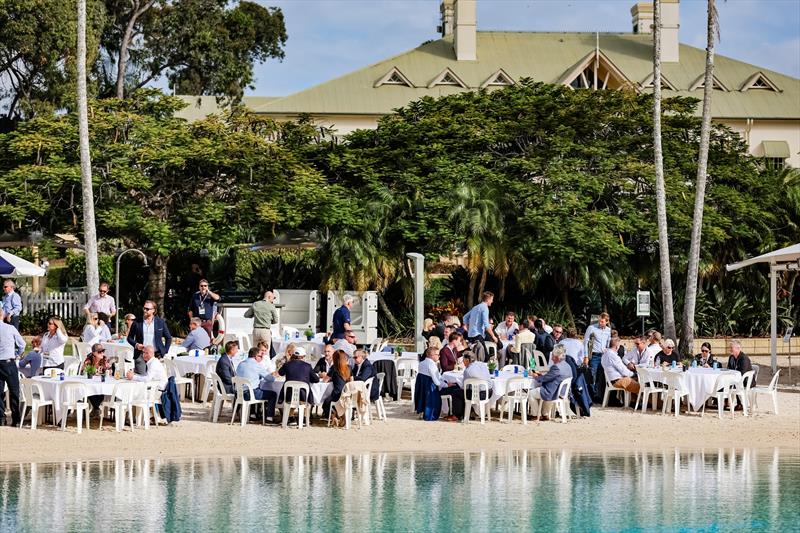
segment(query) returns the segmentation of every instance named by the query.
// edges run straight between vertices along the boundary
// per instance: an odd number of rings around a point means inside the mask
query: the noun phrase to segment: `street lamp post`
[[[118,307],[120,303],[119,301],[120,269],[120,263],[122,256],[129,252],[135,252],[142,256],[144,262],[144,266],[148,267],[148,261],[146,255],[141,250],[135,249],[128,249],[119,252],[117,257],[116,266],[115,291],[115,302]],[[115,333],[118,337],[119,333],[119,312],[117,315]]]

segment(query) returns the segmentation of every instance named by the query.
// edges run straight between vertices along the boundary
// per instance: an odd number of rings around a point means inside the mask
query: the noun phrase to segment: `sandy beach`
[[[705,416],[681,414],[677,417],[614,407],[593,409],[591,417],[577,420],[537,422],[531,421],[525,427],[517,417],[511,424],[493,419],[492,423],[424,422],[412,415],[409,400],[386,402],[388,421],[349,430],[328,428],[319,420],[313,420],[314,425],[301,431],[293,427],[263,426],[259,423],[229,425],[230,409],[227,405],[218,424],[207,422],[207,410],[196,404],[184,403],[184,419],[178,423],[148,430],[127,428],[120,434],[106,421],[101,432],[97,428],[97,420],[93,418],[91,429],[77,435],[73,419],[65,432],[46,425],[33,430],[0,427],[0,462],[61,461],[120,458],[181,458],[221,456],[316,455],[361,452],[432,452],[525,449],[571,449],[585,451],[617,451],[671,448],[688,449],[735,447],[765,448],[780,447],[800,453],[800,393],[779,393],[779,416],[765,411],[769,398],[762,398],[759,411],[753,416],[743,417],[739,411],[732,420],[728,412],[721,421],[715,411],[707,410]]]

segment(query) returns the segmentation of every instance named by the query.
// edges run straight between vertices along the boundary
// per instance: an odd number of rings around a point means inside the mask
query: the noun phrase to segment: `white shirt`
[[[84,328],[81,337],[83,342],[91,344],[101,342],[100,339],[102,331],[102,327],[98,326],[94,326],[88,323]]]
[[[603,354],[601,361],[606,376],[609,382],[612,382],[623,377],[629,377],[633,376],[633,372],[628,369],[616,351],[611,349],[606,349]]]
[[[46,358],[43,362],[43,366],[56,366],[62,364],[64,361],[64,347],[69,337],[59,329],[56,329],[55,335],[51,336],[47,332],[42,336],[41,351],[42,354],[47,354]]]
[[[147,371],[145,375],[134,375],[133,379],[136,381],[146,382],[153,381],[157,381],[159,390],[164,390],[167,384],[168,376],[162,362],[154,356],[146,364]]]
[[[647,361],[652,362],[654,361],[656,356],[662,351],[660,344],[656,343],[648,346],[645,351],[647,356]]]
[[[484,362],[476,361],[472,361],[469,366],[465,368],[463,376],[464,382],[468,379],[479,379],[487,381],[489,384],[489,388],[492,389],[493,385],[488,367],[488,365]]]
[[[631,349],[627,350],[624,359],[623,357],[623,362],[628,363],[632,363],[636,366],[650,366],[652,362],[651,354],[646,347],[641,354],[635,346]]]
[[[423,375],[429,376],[437,387],[442,387],[443,383],[441,379],[440,372],[437,363],[430,358],[426,358],[421,362],[419,364],[419,373]]]
[[[259,364],[265,369],[267,373],[271,374],[277,370],[276,360],[279,359],[277,355],[273,360],[268,357],[264,357]]]
[[[585,352],[583,343],[579,340],[574,338],[562,338],[562,340],[558,343],[565,347],[566,354],[574,360],[579,367],[583,362]]]
[[[108,294],[102,296],[98,293],[90,298],[84,309],[92,313],[104,313],[110,316],[116,313],[116,310],[114,298]]]
[[[142,344],[145,346],[155,346],[154,341],[154,328],[155,320],[154,319],[148,324],[147,320],[143,320],[143,340]]]
[[[502,340],[508,340],[509,332],[516,334],[519,330],[519,326],[514,320],[511,325],[512,326],[508,326],[506,322],[504,321],[496,326],[494,331],[497,336]]]

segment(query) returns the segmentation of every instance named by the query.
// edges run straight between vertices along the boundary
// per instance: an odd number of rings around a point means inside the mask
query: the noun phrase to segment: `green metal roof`
[[[581,60],[594,51],[598,37],[600,51],[632,82],[641,84],[652,72],[652,36],[639,34],[523,32],[477,32],[477,61],[456,61],[451,36],[429,42],[409,51],[294,94],[250,108],[257,112],[292,115],[297,113],[363,115],[383,115],[425,95],[436,97],[464,91],[458,86],[428,86],[445,68],[449,68],[471,89],[476,89],[501,68],[515,80],[525,77],[548,83],[556,83]],[[715,76],[730,92],[716,91],[712,103],[712,115],[716,118],[751,118],[800,119],[800,80],[726,57],[717,55],[715,61]],[[664,96],[678,95],[702,98],[702,88],[692,91],[688,89],[704,74],[705,50],[680,44],[680,63],[662,63],[662,73],[677,90],[664,90]],[[395,66],[415,87],[392,85],[374,86]],[[759,71],[779,88],[780,92],[761,89],[740,90]]]

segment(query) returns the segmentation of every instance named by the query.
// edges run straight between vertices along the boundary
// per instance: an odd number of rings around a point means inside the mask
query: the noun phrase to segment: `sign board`
[[[783,341],[785,343],[790,343],[791,341],[791,337],[793,333],[793,327],[789,327],[786,331]]]
[[[650,313],[650,291],[637,291],[636,302],[637,317],[649,317]]]

